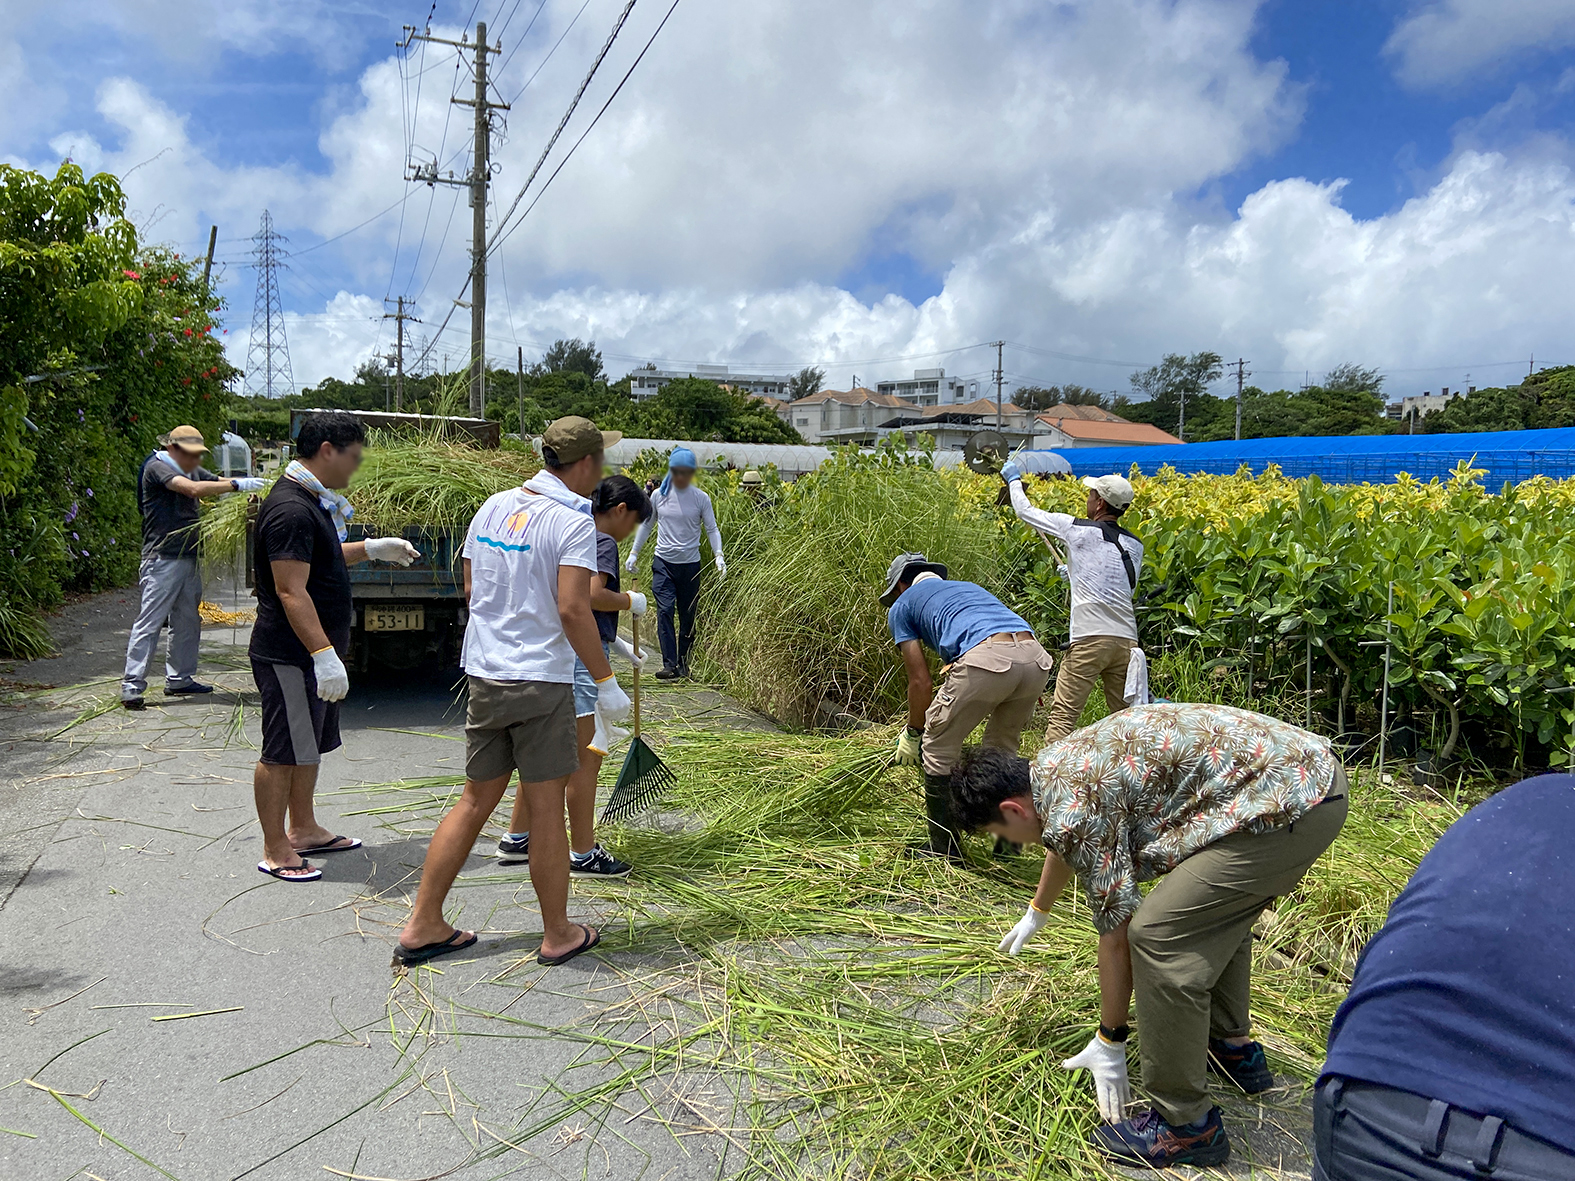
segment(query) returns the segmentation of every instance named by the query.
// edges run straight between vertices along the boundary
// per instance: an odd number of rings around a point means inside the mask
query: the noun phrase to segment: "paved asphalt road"
[[[220,689],[209,699],[164,700],[155,688],[142,715],[112,706],[135,596],[115,591],[70,606],[54,621],[61,654],[7,671],[23,688],[0,714],[0,1083],[0,1147],[0,1179],[176,1177],[183,1181],[249,1177],[475,1178],[509,1176],[712,1178],[725,1170],[730,1102],[712,1080],[677,1080],[656,1102],[690,1131],[679,1137],[653,1119],[641,1100],[543,1126],[527,1144],[509,1145],[584,1045],[552,1031],[586,1027],[622,996],[626,974],[649,969],[618,953],[615,930],[598,953],[549,971],[534,964],[539,926],[524,867],[500,868],[478,851],[462,878],[460,923],[485,932],[477,949],[442,965],[442,975],[396,978],[389,959],[426,845],[422,824],[396,831],[357,811],[388,799],[343,790],[396,779],[462,774],[463,747],[451,676],[358,683],[344,710],[344,749],[325,758],[319,790],[325,824],[366,841],[364,850],[319,859],[326,879],[312,886],[265,880],[250,785],[258,738],[257,696],[245,660],[246,629],[208,628],[202,674]],[[577,885],[570,912],[594,920],[597,895],[638,885]],[[668,694],[669,708],[718,707],[703,690],[689,700]],[[60,731],[97,703],[107,711]],[[594,1080],[593,1068],[574,1071],[577,1086]]]

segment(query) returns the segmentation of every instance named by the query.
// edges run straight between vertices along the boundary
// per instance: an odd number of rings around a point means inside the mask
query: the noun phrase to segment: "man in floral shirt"
[[[1346,818],[1346,776],[1324,739],[1281,721],[1251,712],[1208,704],[1156,704],[1131,707],[1052,744],[1029,762],[989,747],[969,752],[952,776],[955,815],[963,828],[983,828],[1008,841],[1044,843],[1047,861],[1034,902],[1000,947],[1014,955],[1048,918],[1049,908],[1075,872],[1083,883],[1100,941],[1101,1026],[1087,1048],[1065,1065],[1092,1070],[1104,1125],[1095,1132],[1095,1146],[1121,1164],[1218,1165],[1229,1157],[1229,1141],[1208,1091],[1207,1072],[1211,1067],[1251,1094],[1273,1085],[1261,1047],[1251,1037],[1249,990],[1253,923],[1272,899],[1291,890],[1334,839]],[[1123,1119],[1130,1097],[1124,1044],[1135,990],[1143,1082],[1154,1108],[1133,1119]],[[1165,876],[1145,897],[1138,883]]]

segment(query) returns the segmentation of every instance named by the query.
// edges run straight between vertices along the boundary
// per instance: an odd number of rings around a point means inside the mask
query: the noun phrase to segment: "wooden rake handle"
[[[633,725],[632,732],[635,739],[640,737],[640,666],[637,662],[634,669],[633,688],[631,699],[632,703]],[[637,661],[641,659],[638,616],[631,614],[631,631],[632,645]],[[634,591],[635,587],[631,585],[630,589]]]

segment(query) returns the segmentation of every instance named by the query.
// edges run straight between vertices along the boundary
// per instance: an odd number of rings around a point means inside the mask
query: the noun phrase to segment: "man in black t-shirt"
[[[249,492],[260,488],[264,481],[249,477],[222,479],[199,465],[207,448],[197,428],[181,424],[164,437],[165,447],[146,458],[138,478],[138,502],[142,515],[143,542],[139,578],[141,606],[130,635],[120,697],[123,707],[134,711],[145,708],[146,679],[165,621],[170,625],[164,693],[168,696],[211,694],[212,687],[194,680],[199,655],[201,582],[198,564],[198,500],[236,491]]]
[[[354,613],[347,566],[371,559],[407,566],[420,555],[407,540],[391,537],[345,542],[352,508],[338,490],[346,487],[361,461],[366,429],[353,415],[335,412],[310,415],[303,423],[296,441],[296,456],[260,506],[255,529],[257,618],[248,650],[262,702],[262,747],[254,778],[256,804],[263,833],[264,855],[259,871],[292,883],[318,880],[322,872],[304,859],[306,854],[346,851],[360,846],[360,840],[335,835],[315,819],[313,800],[321,754],[339,748],[338,703],[348,693],[348,673],[341,658],[348,648]]]

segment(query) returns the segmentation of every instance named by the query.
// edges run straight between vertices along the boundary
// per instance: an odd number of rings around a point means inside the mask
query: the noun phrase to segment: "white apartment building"
[[[944,368],[915,370],[912,380],[894,380],[878,382],[877,393],[899,398],[911,405],[922,407],[965,403],[977,400],[982,396],[979,382],[946,377]]]
[[[689,378],[700,378],[728,386],[741,393],[786,398],[789,379],[788,375],[739,373],[731,372],[728,365],[699,365],[683,370],[665,370],[649,365],[630,371],[631,395],[637,401],[652,398],[671,381]]]
[[[1462,396],[1468,392],[1473,394],[1477,388],[1473,386],[1467,391],[1456,390],[1452,393],[1449,387],[1443,387],[1440,393],[1435,395],[1430,391],[1426,391],[1421,395],[1407,396],[1386,406],[1386,416],[1393,421],[1403,421],[1410,418],[1419,419],[1441,410],[1454,398]]]

